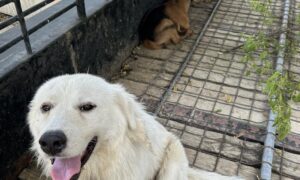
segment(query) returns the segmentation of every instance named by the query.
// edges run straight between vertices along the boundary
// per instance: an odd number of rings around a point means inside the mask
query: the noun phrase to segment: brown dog
[[[167,0],[162,4],[155,8],[150,10],[144,17],[140,27],[140,38],[146,48],[153,49],[159,49],[163,46],[171,42],[175,44],[179,43],[182,39],[188,35],[191,35],[192,33],[190,26],[188,14],[189,9],[191,0]]]

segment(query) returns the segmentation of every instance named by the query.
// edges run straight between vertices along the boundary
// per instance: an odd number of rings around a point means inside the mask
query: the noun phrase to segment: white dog
[[[189,168],[187,158],[183,147],[179,139],[169,132],[150,115],[146,112],[141,104],[136,101],[134,96],[126,92],[122,86],[117,84],[111,84],[98,77],[86,74],[78,74],[74,75],[65,75],[54,78],[42,85],[36,93],[30,105],[30,111],[28,115],[28,121],[34,140],[32,149],[36,154],[38,161],[42,166],[45,174],[55,180],[83,179],[88,180],[190,180],[218,180],[241,179],[237,177],[228,177],[213,173]]]

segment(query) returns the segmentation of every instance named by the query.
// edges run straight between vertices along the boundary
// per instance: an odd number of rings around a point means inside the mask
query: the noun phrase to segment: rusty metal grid
[[[223,51],[236,47],[243,42],[241,33],[253,33],[258,29],[262,29],[261,24],[262,18],[251,12],[246,1],[222,1],[222,2],[213,20],[210,24],[205,34],[181,78],[174,87],[173,91],[169,99],[165,103],[159,115],[168,121],[163,123],[171,130],[176,132],[170,121],[180,122],[184,124],[183,128],[177,132],[183,143],[187,148],[195,151],[195,156],[191,163],[193,166],[229,175],[241,175],[250,178],[256,178],[258,175],[258,169],[260,165],[262,145],[258,142],[264,135],[263,127],[266,125],[268,109],[266,103],[266,98],[262,95],[258,77],[254,75],[250,76],[245,76],[246,67],[241,61],[243,54],[240,52],[232,52],[224,53]],[[196,133],[192,133],[187,130],[188,125],[192,127],[198,127],[202,130],[202,134]],[[274,11],[281,9],[274,5]]]
[[[244,55],[242,50],[236,47],[243,44],[245,36],[256,34],[258,29],[273,33],[279,31],[283,9],[283,1],[277,0],[272,2],[272,12],[275,19],[273,28],[262,25],[263,17],[249,8],[248,0],[221,0],[219,5],[198,44],[197,39],[200,35],[205,23],[217,2],[194,4],[190,11],[191,25],[195,33],[192,37],[188,38],[182,43],[176,46],[168,46],[165,50],[151,51],[141,48],[136,49],[126,65],[133,69],[118,81],[125,85],[130,91],[138,96],[140,101],[144,103],[149,111],[157,115],[157,119],[168,129],[180,137],[185,147],[191,166],[228,175],[240,175],[249,179],[258,179],[266,127],[269,109],[267,103],[267,97],[261,92],[264,84],[260,81],[266,78],[252,73],[248,76],[245,75],[246,65],[240,61]],[[287,139],[288,143],[277,142],[272,179],[300,179],[300,174],[298,169],[300,160],[299,136],[293,132]],[[299,70],[299,61],[295,60],[300,58],[298,54],[290,64],[291,71]],[[293,122],[299,122],[299,117],[297,113],[292,119]],[[275,61],[276,57],[276,52],[270,60]],[[183,72],[178,74],[183,65]],[[300,10],[294,9],[293,13]],[[280,36],[275,33],[274,36]]]

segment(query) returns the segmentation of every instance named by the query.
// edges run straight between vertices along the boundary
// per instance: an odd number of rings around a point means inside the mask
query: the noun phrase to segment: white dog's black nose
[[[50,155],[55,155],[59,153],[66,147],[66,143],[67,139],[65,135],[62,131],[50,131],[45,133],[44,133],[39,140],[39,144],[40,144],[42,150],[46,153]]]

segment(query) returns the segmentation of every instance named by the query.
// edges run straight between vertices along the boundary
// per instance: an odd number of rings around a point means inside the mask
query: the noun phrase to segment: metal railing
[[[14,38],[0,47],[0,53],[4,52],[5,51],[22,40],[24,41],[27,53],[32,55],[32,47],[30,41],[29,35],[30,35],[39,29],[52,21],[72,8],[76,6],[78,15],[82,21],[86,18],[85,4],[84,0],[75,0],[74,2],[67,6],[62,9],[36,25],[29,29],[27,28],[25,19],[24,18],[29,15],[50,3],[54,1],[55,0],[45,0],[31,7],[24,11],[22,9],[21,5],[20,0],[0,0],[0,7],[1,7],[10,3],[14,3],[15,8],[17,13],[18,14],[7,19],[2,22],[0,22],[0,30],[1,30],[18,21],[21,29],[22,34]]]

